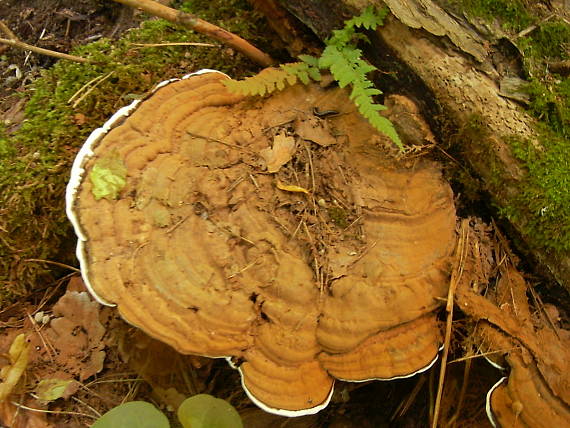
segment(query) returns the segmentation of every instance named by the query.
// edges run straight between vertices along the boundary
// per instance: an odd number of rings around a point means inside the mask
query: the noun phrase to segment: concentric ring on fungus
[[[86,285],[102,304],[116,304],[123,318],[182,353],[231,358],[241,373],[243,386],[253,401],[267,411],[292,417],[317,412],[329,403],[335,378],[352,381],[406,377],[426,369],[435,361],[441,341],[435,313],[447,293],[449,260],[455,241],[455,213],[451,190],[435,164],[424,160],[397,162],[386,154],[384,137],[375,132],[355,110],[344,89],[297,85],[263,99],[244,98],[228,92],[222,82],[229,77],[217,72],[201,72],[161,86],[147,99],[122,110],[90,137],[76,159],[67,193],[67,210],[79,237],[78,254]],[[115,193],[97,194],[97,178],[115,186]],[[338,110],[342,114],[324,119],[313,115],[314,110]],[[112,164],[123,173],[119,178],[102,174],[113,170]]]

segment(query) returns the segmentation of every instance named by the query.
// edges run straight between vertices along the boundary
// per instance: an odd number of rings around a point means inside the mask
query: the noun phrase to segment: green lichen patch
[[[83,64],[65,61],[59,61],[30,86],[31,98],[26,107],[25,120],[19,130],[11,136],[0,131],[0,304],[27,293],[38,283],[38,277],[48,273],[48,278],[53,278],[53,273],[46,268],[50,265],[28,261],[41,258],[75,265],[74,253],[75,239],[64,209],[65,189],[73,159],[88,135],[121,107],[146,94],[158,82],[204,68],[214,68],[237,77],[257,72],[259,67],[243,56],[226,47],[167,46],[149,47],[134,44],[185,42],[213,42],[201,35],[161,20],[152,19],[146,22],[138,29],[129,31],[118,41],[102,40],[74,49],[73,54],[95,60],[97,64]],[[183,3],[183,8],[241,35],[258,41],[267,36],[265,25],[244,0],[218,1],[195,0]]]

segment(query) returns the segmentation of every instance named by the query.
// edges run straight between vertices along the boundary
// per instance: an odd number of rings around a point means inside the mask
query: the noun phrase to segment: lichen
[[[102,40],[74,49],[73,53],[94,60],[97,64],[88,64],[60,61],[51,68],[43,71],[41,78],[34,82],[30,88],[31,98],[25,109],[25,120],[19,130],[12,135],[0,134],[0,303],[8,302],[38,286],[38,278],[44,274],[50,274],[44,279],[51,280],[59,273],[48,270],[47,264],[28,261],[28,259],[46,259],[71,264],[77,263],[73,255],[74,239],[64,210],[64,193],[72,160],[87,136],[117,109],[144,95],[157,83],[168,78],[180,76],[202,68],[215,68],[238,77],[258,71],[258,67],[249,60],[232,50],[222,46],[213,47],[177,46],[141,47],[132,43],[213,42],[190,30],[178,28],[164,20],[148,20],[138,29],[129,31],[118,41]],[[195,0],[184,3],[183,8],[237,33],[247,28],[241,36],[259,40],[266,36],[265,25],[244,0],[218,1]],[[86,88],[94,89],[88,94]]]

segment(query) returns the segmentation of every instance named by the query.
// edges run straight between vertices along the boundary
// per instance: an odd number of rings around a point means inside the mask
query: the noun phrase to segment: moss
[[[518,32],[528,27],[534,23],[535,19],[527,10],[521,0],[450,0],[451,6],[460,7],[461,11],[465,10],[471,15],[484,18],[490,21],[498,20],[504,29]]]
[[[542,150],[537,150],[532,142],[518,138],[507,138],[516,157],[521,160],[527,169],[524,183],[521,187],[522,191],[516,195],[510,203],[501,208],[501,213],[514,222],[522,225],[522,232],[531,238],[531,243],[537,247],[550,248],[560,251],[570,251],[570,162],[568,156],[570,145],[567,139],[551,132],[548,128],[543,126],[540,139]]]
[[[151,20],[144,23],[140,29],[131,30],[119,41],[102,40],[75,49],[73,53],[97,61],[96,65],[59,61],[29,88],[32,96],[26,107],[25,120],[18,132],[10,136],[0,133],[0,257],[0,304],[33,290],[42,274],[49,274],[46,279],[53,278],[54,272],[48,271],[49,264],[26,261],[30,259],[43,259],[76,264],[73,253],[75,238],[65,215],[64,204],[65,187],[73,158],[87,136],[119,108],[142,96],[158,82],[171,77],[180,76],[201,68],[216,68],[239,78],[258,71],[258,67],[240,54],[224,47],[138,47],[132,43],[212,42],[200,34],[180,28],[162,20]],[[265,26],[243,0],[219,1],[194,0],[183,5],[192,12],[232,31],[247,30],[242,36],[262,38]]]
[[[345,229],[349,224],[346,211],[339,207],[330,207],[327,211],[332,222],[341,229]]]
[[[452,0],[448,3],[460,6],[470,14],[491,22],[498,21],[505,30],[515,34],[533,25],[537,26],[524,37],[512,38],[522,53],[523,71],[529,81],[524,90],[531,96],[526,111],[537,119],[536,129],[539,134],[539,144],[504,135],[503,140],[510,145],[513,154],[520,162],[525,174],[521,183],[517,184],[519,191],[515,194],[506,194],[503,185],[508,178],[501,176],[500,169],[492,167],[497,160],[485,137],[479,137],[472,146],[480,146],[469,150],[482,152],[474,155],[475,162],[485,162],[490,175],[483,178],[485,189],[495,196],[494,204],[500,214],[518,228],[527,237],[527,241],[532,247],[566,251],[570,250],[570,170],[568,154],[570,149],[570,81],[568,77],[554,75],[549,72],[549,62],[569,59],[570,27],[566,22],[555,18],[543,22],[538,9],[531,2],[499,0]],[[476,139],[478,130],[475,120],[461,132],[468,138],[472,134]]]
[[[527,36],[520,39],[517,43],[524,52],[526,57],[531,57],[535,59],[541,59],[545,58],[554,59],[568,59],[570,56],[568,49],[568,45],[570,42],[570,26],[563,21],[554,20],[542,23],[533,31]]]

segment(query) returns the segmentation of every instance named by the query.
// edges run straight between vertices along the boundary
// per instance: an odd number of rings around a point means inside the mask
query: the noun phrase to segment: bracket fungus
[[[449,259],[455,244],[455,211],[452,192],[436,164],[420,158],[396,161],[385,154],[386,141],[357,112],[344,89],[297,85],[260,100],[229,93],[223,82],[228,76],[207,70],[159,85],[148,99],[122,109],[88,139],[74,163],[67,194],[67,211],[79,238],[77,251],[86,285],[102,304],[115,304],[124,319],[182,353],[227,358],[241,372],[243,388],[255,403],[269,412],[291,416],[314,413],[325,407],[331,398],[335,379],[354,381],[408,377],[432,366],[442,342],[435,314],[448,291]],[[314,111],[338,110],[338,115],[323,118]]]

